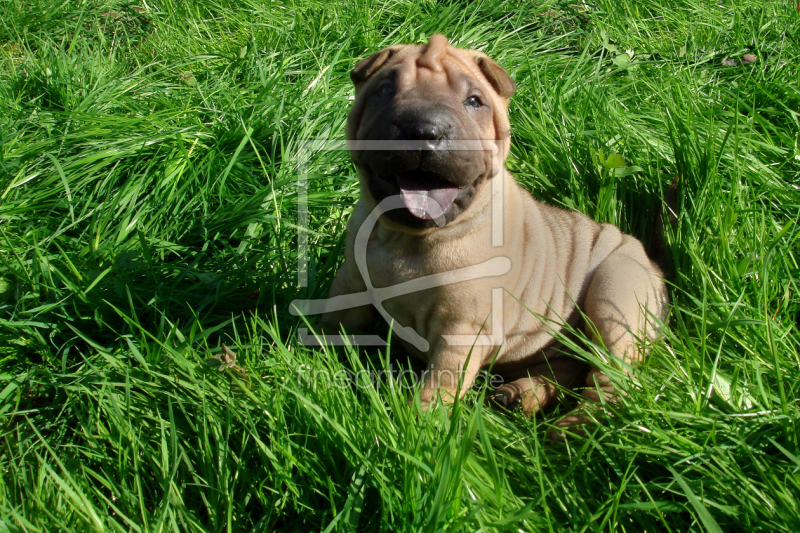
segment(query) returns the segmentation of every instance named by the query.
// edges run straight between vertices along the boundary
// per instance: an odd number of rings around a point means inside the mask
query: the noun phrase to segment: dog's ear
[[[508,98],[512,96],[516,87],[515,83],[504,69],[496,62],[487,56],[481,54],[476,56],[476,61],[481,71],[495,90],[501,97]]]
[[[376,73],[394,54],[396,50],[393,48],[387,48],[360,61],[350,73],[351,82],[357,87]]]

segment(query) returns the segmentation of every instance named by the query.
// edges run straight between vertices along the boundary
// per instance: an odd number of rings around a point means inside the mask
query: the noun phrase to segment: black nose
[[[443,136],[443,128],[435,124],[424,122],[420,122],[412,125],[407,129],[407,137],[411,140],[441,140]]]

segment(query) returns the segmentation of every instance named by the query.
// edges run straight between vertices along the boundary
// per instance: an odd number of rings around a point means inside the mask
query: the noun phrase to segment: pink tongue
[[[459,190],[457,186],[449,184],[445,182],[440,183],[444,187],[436,188],[428,188],[421,184],[416,180],[411,180],[398,175],[398,183],[403,201],[407,209],[416,217],[425,220],[432,220],[441,216],[450,206],[453,202]]]

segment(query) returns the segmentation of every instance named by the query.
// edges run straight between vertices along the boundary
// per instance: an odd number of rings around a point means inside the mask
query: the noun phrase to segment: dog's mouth
[[[449,210],[461,188],[433,173],[420,170],[416,170],[396,175],[396,180],[403,203],[410,213],[417,218],[423,220],[434,220]],[[434,201],[437,205],[432,205],[430,200]]]
[[[396,174],[382,175],[370,171],[369,187],[371,194],[376,201],[380,201],[389,196],[399,196],[402,200],[405,209],[387,211],[389,218],[409,226],[421,228],[436,225],[433,221],[449,221],[454,215],[454,204],[458,204],[459,198],[464,195],[465,187],[457,185],[434,172],[417,168]]]
[[[388,219],[407,227],[417,229],[440,227],[451,222],[470,206],[485,176],[481,175],[471,180],[465,176],[446,177],[437,172],[421,168],[391,173],[390,166],[386,165],[388,172],[377,172],[367,167],[366,184],[371,197],[378,203],[388,197],[397,196],[402,200],[403,209],[391,209],[386,212]]]

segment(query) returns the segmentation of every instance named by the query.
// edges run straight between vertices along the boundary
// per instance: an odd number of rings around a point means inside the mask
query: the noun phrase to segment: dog
[[[648,257],[641,242],[612,225],[596,223],[584,215],[544,205],[514,181],[504,164],[509,151],[510,129],[507,108],[516,84],[501,66],[482,52],[455,48],[439,33],[423,45],[393,45],[359,62],[350,74],[357,93],[346,124],[348,147],[359,175],[360,197],[347,224],[345,258],[332,283],[330,298],[399,287],[385,300],[374,299],[353,308],[328,310],[321,318],[326,325],[353,331],[369,330],[380,316],[393,321],[393,330],[410,352],[428,364],[419,398],[424,409],[439,396],[452,399],[468,390],[481,369],[490,366],[507,381],[491,395],[495,403],[509,408],[519,405],[529,416],[556,400],[559,386],[573,386],[585,379],[584,399],[616,398],[612,382],[603,372],[564,354],[554,337],[563,326],[582,327],[593,341],[602,345],[628,368],[644,357],[643,341],[656,339],[668,300],[662,272]]]

